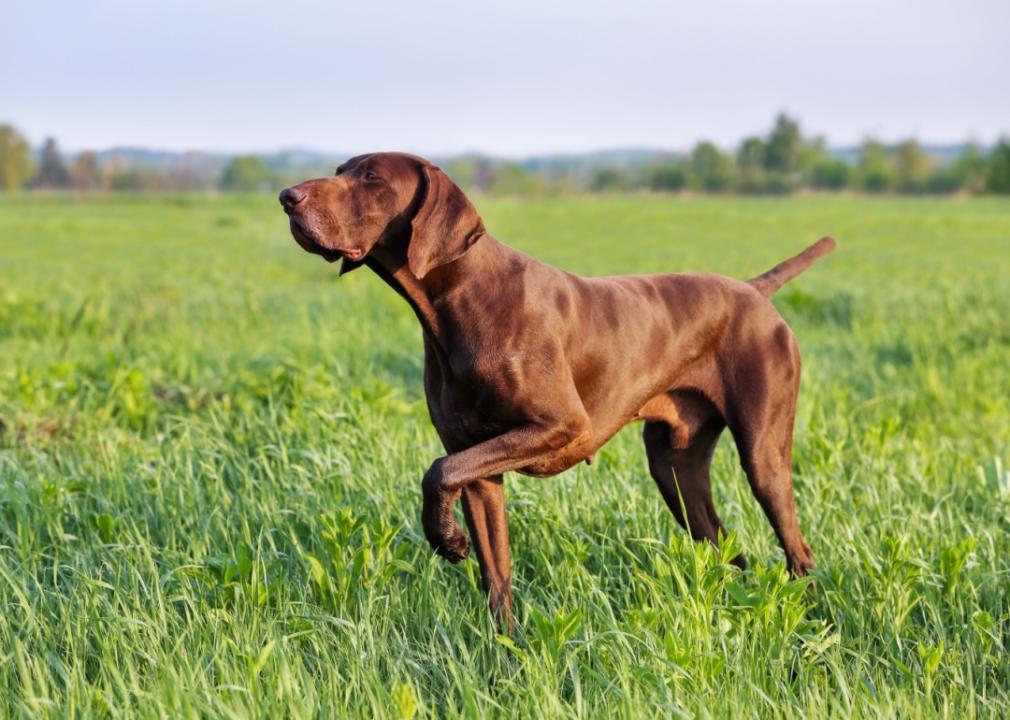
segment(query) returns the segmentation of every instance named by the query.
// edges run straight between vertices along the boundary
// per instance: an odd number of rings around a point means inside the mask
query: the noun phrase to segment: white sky
[[[1010,0],[820,0],[619,2],[519,0],[504,3],[360,0],[333,2],[234,0],[78,1],[15,0],[4,7],[3,50],[0,54],[0,121],[13,122],[35,142],[54,134],[66,150],[129,144],[159,148],[247,151],[300,147],[349,152],[401,148],[431,154],[478,150],[509,155],[617,147],[685,148],[704,137],[729,147],[746,134],[765,131],[780,108],[798,116],[806,133],[825,134],[833,146],[857,142],[869,132],[889,141],[911,135],[925,141],[993,140],[1010,129]]]

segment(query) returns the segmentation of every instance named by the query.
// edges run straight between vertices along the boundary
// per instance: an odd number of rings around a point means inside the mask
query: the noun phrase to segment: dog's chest
[[[479,355],[460,352],[450,357],[449,377],[434,377],[429,383],[429,401],[434,401],[433,419],[443,431],[468,442],[475,442],[502,434],[524,420],[519,410],[522,395],[531,389],[523,387],[522,356],[518,353],[486,353]]]

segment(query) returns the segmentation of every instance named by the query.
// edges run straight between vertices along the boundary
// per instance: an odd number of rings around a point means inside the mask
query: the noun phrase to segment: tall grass
[[[800,519],[818,563],[814,586],[788,579],[773,533],[748,489],[730,442],[720,445],[713,471],[717,506],[733,535],[722,553],[691,543],[669,515],[648,476],[637,427],[623,431],[587,466],[549,480],[507,478],[519,630],[512,639],[497,636],[481,596],[475,561],[450,566],[431,555],[419,527],[420,475],[441,449],[425,415],[419,330],[407,306],[366,269],[346,276],[296,248],[270,198],[5,198],[0,211],[0,715],[56,717],[1001,717],[1010,709],[1010,317],[1010,204],[993,200],[598,198],[478,203],[493,234],[548,261],[585,274],[710,270],[741,277],[757,274],[825,233],[838,237],[840,250],[789,285],[775,300],[800,339],[805,364],[794,463]],[[740,549],[753,567],[742,574],[726,562]]]

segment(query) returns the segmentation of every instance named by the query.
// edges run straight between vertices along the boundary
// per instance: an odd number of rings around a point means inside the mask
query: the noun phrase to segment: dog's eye
[[[372,171],[366,171],[364,174],[364,179],[367,181],[375,181],[379,179],[377,175]]]

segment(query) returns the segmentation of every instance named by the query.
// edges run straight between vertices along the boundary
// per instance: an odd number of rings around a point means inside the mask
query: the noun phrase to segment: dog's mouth
[[[364,253],[359,249],[338,250],[327,247],[317,240],[315,234],[304,226],[294,214],[288,212],[290,220],[290,229],[295,240],[305,251],[323,257],[327,262],[332,263],[343,258],[353,261],[360,260]]]

